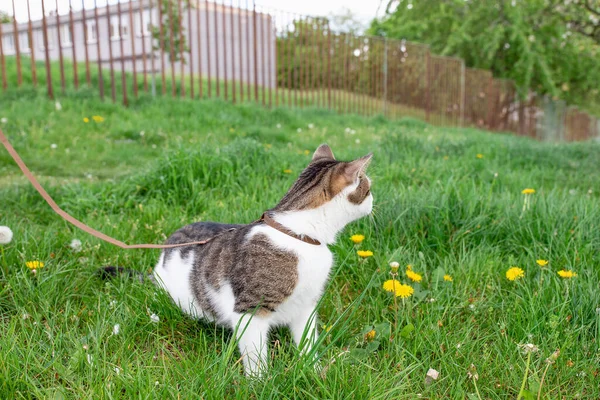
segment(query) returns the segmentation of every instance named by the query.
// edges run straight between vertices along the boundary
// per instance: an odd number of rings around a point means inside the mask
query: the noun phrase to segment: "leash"
[[[224,232],[205,240],[174,244],[165,244],[161,245],[151,244],[136,244],[130,245],[115,239],[105,234],[90,227],[72,216],[60,208],[52,198],[45,190],[37,180],[10,143],[8,139],[0,128],[0,141],[21,170],[25,176],[42,197],[55,212],[68,222],[87,233],[100,239],[123,249],[163,249],[180,247],[194,245],[204,245],[224,233]],[[309,237],[297,235],[265,214],[257,222],[261,221],[279,231],[304,242],[315,245],[320,245],[319,241]],[[235,230],[235,227],[226,231],[227,232]]]

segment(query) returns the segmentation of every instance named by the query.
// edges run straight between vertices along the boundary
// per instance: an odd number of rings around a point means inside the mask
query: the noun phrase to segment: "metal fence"
[[[219,97],[229,101],[254,101],[266,106],[317,107],[365,115],[382,114],[391,118],[410,116],[423,119],[435,125],[477,127],[497,131],[505,131],[546,140],[584,140],[598,137],[600,124],[597,118],[577,109],[532,93],[524,98],[518,96],[514,82],[493,77],[489,71],[467,68],[462,59],[433,55],[426,46],[405,41],[353,35],[335,31],[326,18],[304,16],[282,11],[262,8],[245,0],[219,2],[204,0],[162,0],[110,1],[101,5],[92,0],[45,0],[17,0],[12,0],[11,22],[0,25],[0,68],[3,90],[22,85],[45,86],[49,96],[85,85],[98,91],[99,96],[128,104],[129,99],[147,93],[195,98],[204,97]]]

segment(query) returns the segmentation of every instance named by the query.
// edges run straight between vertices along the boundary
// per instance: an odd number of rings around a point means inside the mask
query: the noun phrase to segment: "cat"
[[[235,225],[206,222],[193,223],[178,230],[167,239],[166,244],[175,244],[210,239],[209,243],[167,249],[162,252],[153,273],[156,282],[166,290],[182,311],[196,318],[202,318],[235,330],[246,376],[260,377],[266,370],[268,333],[275,326],[289,326],[294,341],[304,353],[310,351],[317,338],[316,306],[321,297],[334,261],[333,255],[327,246],[334,243],[339,232],[349,223],[371,213],[373,205],[373,197],[370,190],[371,182],[364,172],[371,161],[372,153],[351,162],[337,161],[328,145],[322,144],[315,152],[310,163],[278,204],[266,212],[261,220],[245,225]]]

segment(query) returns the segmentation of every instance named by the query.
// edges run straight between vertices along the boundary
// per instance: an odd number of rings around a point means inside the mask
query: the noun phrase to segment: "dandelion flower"
[[[453,281],[453,279],[451,275],[446,274],[446,275],[443,276],[444,281],[451,282]]]
[[[83,120],[84,123],[89,123],[89,121],[90,121],[88,117],[84,117]]]
[[[391,261],[389,265],[391,269],[392,274],[393,273],[397,273],[397,272],[399,268],[399,263],[395,261],[392,262]]]
[[[371,330],[365,335],[365,339],[370,341],[374,339],[376,335],[376,331],[375,330]]]
[[[396,297],[407,298],[409,297],[414,293],[414,289],[410,286],[409,285],[401,284],[400,286],[396,288],[396,292],[395,293]]]
[[[351,236],[350,239],[354,244],[360,244],[365,238],[365,236],[361,234],[355,234]]]
[[[11,242],[12,241],[13,233],[11,229],[7,226],[0,226],[0,244],[7,244]]]
[[[398,281],[394,279],[392,280],[388,280],[384,282],[383,287],[384,291],[393,292],[396,297],[406,298],[411,296],[414,292],[414,290],[411,286],[403,284]]]
[[[547,260],[540,259],[536,260],[536,262],[540,267],[544,267],[545,266],[548,264],[548,260]]]
[[[479,153],[476,155],[476,158],[481,159],[485,158],[484,157],[484,155]]]
[[[533,353],[539,351],[539,348],[535,345],[531,343],[526,343],[528,344],[519,345],[519,346],[523,352],[523,353],[527,354],[528,353]]]
[[[535,189],[530,188],[526,188],[522,190],[522,194],[528,195],[533,194],[535,193]]]
[[[105,120],[104,118],[100,116],[94,115],[93,117],[92,115],[92,119],[97,123],[100,123],[104,121]]]
[[[304,155],[309,155],[310,154],[310,150],[304,150]]]
[[[76,253],[80,252],[82,248],[82,242],[78,239],[74,239],[70,242],[69,247]]]
[[[357,252],[358,256],[365,258],[373,256],[373,252],[369,250],[360,250],[358,251]]]
[[[524,270],[518,267],[512,267],[507,270],[506,274],[506,278],[511,281],[514,281],[520,279],[524,277]]]
[[[573,272],[575,271],[567,270],[561,270],[556,273],[561,277],[567,279],[569,279],[577,276],[577,273]]]
[[[394,279],[390,280],[388,280],[384,282],[383,287],[384,290],[390,292],[395,292],[396,288],[400,286],[401,284],[400,282]]]
[[[36,261],[27,261],[26,264],[27,268],[34,270],[43,268],[45,264],[43,262],[35,260]]]
[[[286,174],[291,174],[292,172],[292,170],[290,169],[286,169],[282,171]]]
[[[411,280],[415,282],[421,282],[422,280],[422,275],[415,272],[411,270],[407,269],[406,272],[406,276]]]

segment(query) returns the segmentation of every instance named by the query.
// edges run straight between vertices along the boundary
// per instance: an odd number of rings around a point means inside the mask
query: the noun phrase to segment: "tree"
[[[8,12],[0,10],[0,23],[4,24],[13,22],[13,18]]]
[[[593,0],[530,0],[479,0],[475,1],[459,0],[392,0],[388,2],[385,16],[372,22],[369,33],[373,34],[429,44],[433,53],[463,58],[468,67],[490,69],[496,77],[512,79],[516,82],[520,95],[525,96],[530,90],[583,105],[600,104],[598,93],[598,83],[600,79],[600,46],[593,39],[599,29],[588,21],[593,22],[594,13],[586,8]]]
[[[180,51],[189,52],[182,21],[182,16],[179,12],[178,4],[176,0],[160,0],[162,19],[159,23],[162,27],[162,36],[161,33],[161,26],[152,26],[152,35],[157,43],[154,47],[155,50],[161,50],[169,55],[169,60],[173,62],[181,61],[185,64],[185,59],[181,59]],[[181,11],[184,12],[185,8],[190,9],[190,4],[189,0],[185,0]],[[171,41],[173,44],[173,48],[171,48]]]

